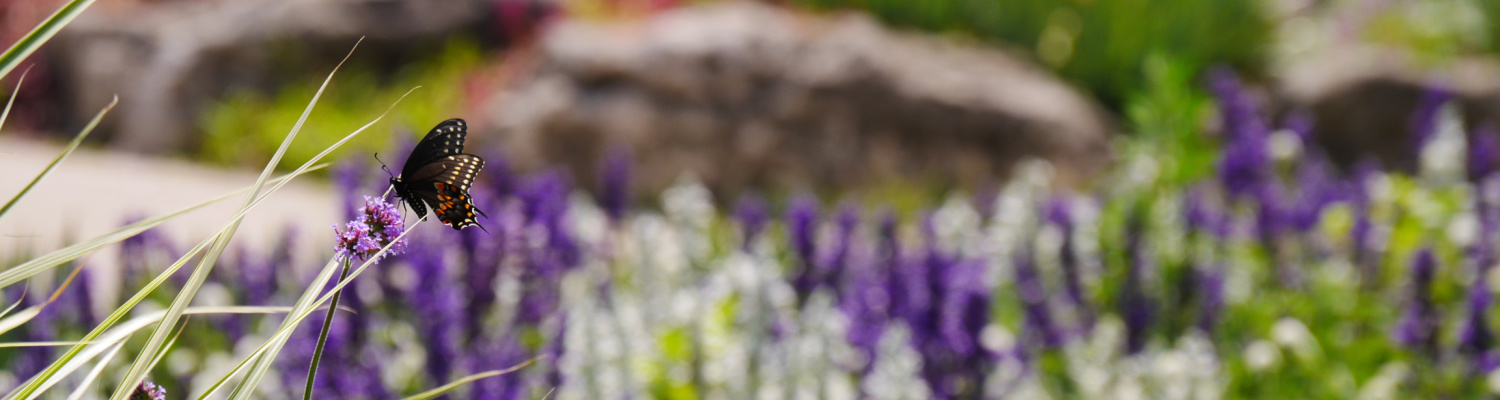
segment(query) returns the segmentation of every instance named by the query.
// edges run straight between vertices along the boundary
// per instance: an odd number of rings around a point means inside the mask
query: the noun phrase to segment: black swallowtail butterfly
[[[435,214],[441,222],[458,230],[471,226],[478,226],[474,216],[485,214],[474,206],[469,191],[475,177],[484,166],[482,157],[463,153],[463,147],[467,132],[465,120],[455,118],[444,121],[431,130],[414,148],[402,168],[400,176],[391,178],[390,183],[398,196],[412,208],[420,219],[425,217],[427,212],[426,203],[431,205]]]

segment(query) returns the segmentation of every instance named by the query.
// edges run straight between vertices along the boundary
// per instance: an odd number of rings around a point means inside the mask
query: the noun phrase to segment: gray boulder
[[[569,166],[583,183],[592,182],[602,154],[628,147],[636,160],[637,190],[654,194],[688,170],[722,194],[753,186],[773,189],[857,188],[895,180],[974,186],[1002,180],[1017,162],[1031,157],[1050,160],[1062,184],[1076,184],[1095,174],[1108,162],[1110,125],[1097,104],[1043,70],[995,48],[887,29],[863,15],[811,16],[759,3],[729,2],[679,9],[631,22],[563,21],[543,33],[531,73],[490,101],[479,125],[502,137],[514,161],[526,168],[559,163]]]
[[[289,80],[316,71],[316,75],[326,74],[362,35],[367,37],[356,54],[358,63],[396,62],[409,53],[438,48],[448,37],[460,32],[482,32],[490,13],[484,0],[451,0],[436,6],[425,0],[274,0],[254,1],[163,2],[139,4],[98,4],[61,31],[49,48],[49,57],[56,61],[58,81],[64,85],[63,105],[70,125],[80,126],[117,93],[121,101],[100,131],[114,147],[140,152],[165,153],[190,149],[197,141],[195,118],[216,99],[235,90],[270,91]]]

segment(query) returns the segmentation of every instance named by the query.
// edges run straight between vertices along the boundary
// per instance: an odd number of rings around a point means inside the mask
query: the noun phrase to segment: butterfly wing
[[[462,154],[467,132],[467,126],[464,120],[455,118],[444,121],[433,128],[415,147],[405,162],[401,172],[402,178],[408,182],[416,182],[418,177],[418,171],[424,167],[452,155]]]
[[[413,180],[408,183],[408,189],[414,197],[431,205],[439,220],[457,230],[470,226],[478,226],[474,215],[484,215],[482,211],[474,207],[469,191],[475,178],[484,165],[483,158],[470,154],[457,154],[443,157],[436,161],[420,167],[412,175]]]

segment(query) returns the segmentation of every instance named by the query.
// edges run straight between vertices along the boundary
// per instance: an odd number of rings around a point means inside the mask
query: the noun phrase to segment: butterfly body
[[[484,160],[478,156],[463,153],[463,145],[467,134],[465,121],[461,119],[450,119],[437,125],[417,144],[403,166],[400,176],[391,178],[390,182],[397,196],[404,200],[414,211],[419,219],[427,217],[428,205],[441,222],[457,230],[470,226],[478,226],[475,216],[485,214],[474,206],[469,190],[475,178],[484,165]]]

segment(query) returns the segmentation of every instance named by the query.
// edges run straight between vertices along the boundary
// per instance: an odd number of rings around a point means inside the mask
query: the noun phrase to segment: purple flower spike
[[[819,272],[815,265],[817,251],[816,242],[816,233],[818,222],[818,201],[810,196],[801,196],[792,201],[787,212],[786,225],[793,250],[802,262],[801,267],[795,274],[792,285],[797,294],[799,299],[805,299],[819,280]]]
[[[1437,347],[1437,333],[1441,320],[1433,303],[1431,289],[1436,267],[1436,258],[1430,248],[1424,248],[1417,253],[1412,264],[1411,289],[1406,308],[1392,335],[1394,340],[1401,345],[1428,355],[1435,355]]]
[[[1493,346],[1495,338],[1493,332],[1488,325],[1487,315],[1493,300],[1485,279],[1481,277],[1476,279],[1468,294],[1468,303],[1469,311],[1459,335],[1459,348],[1463,353],[1473,356],[1478,356],[1483,354]]]
[[[405,249],[405,240],[396,240],[404,231],[404,221],[400,213],[393,204],[385,202],[384,199],[365,196],[365,205],[356,219],[346,224],[344,231],[338,231],[335,225],[338,243],[335,249],[338,256],[348,259],[358,258],[366,261],[386,245],[391,246],[381,257],[403,253]]]
[[[763,199],[752,193],[741,196],[735,208],[735,219],[739,221],[742,227],[743,235],[742,249],[748,251],[755,240],[764,229],[769,219],[768,207]]]
[[[1126,352],[1132,355],[1143,350],[1156,314],[1156,305],[1147,293],[1143,281],[1144,269],[1148,267],[1148,260],[1143,243],[1145,233],[1143,215],[1133,214],[1129,223],[1127,231],[1127,267],[1125,279],[1118,302],[1126,328]]]
[[[1213,333],[1220,319],[1225,303],[1224,291],[1225,287],[1225,279],[1224,272],[1219,268],[1209,268],[1198,271],[1200,275],[1199,283],[1202,291],[1200,307],[1200,316],[1198,325],[1201,330],[1207,333]]]
[[[1500,163],[1500,135],[1493,125],[1485,125],[1474,132],[1468,147],[1468,176],[1472,182],[1481,182],[1495,171],[1497,163]]]
[[[1084,295],[1079,257],[1076,248],[1073,233],[1075,225],[1073,219],[1070,203],[1065,198],[1053,198],[1049,204],[1048,220],[1059,227],[1063,239],[1059,249],[1059,261],[1063,279],[1064,288],[1067,298],[1072,302],[1084,330],[1091,330],[1093,323],[1093,317],[1090,306]]]
[[[1031,255],[1024,251],[1016,256],[1014,272],[1015,276],[1015,287],[1022,303],[1025,319],[1023,338],[1029,343],[1039,345],[1044,348],[1053,348],[1062,344],[1064,339],[1063,335],[1055,323],[1048,303],[1046,290],[1032,259]]]
[[[165,400],[166,396],[166,392],[164,388],[149,381],[143,381],[132,393],[129,397],[130,400]]]
[[[612,220],[618,222],[623,218],[632,195],[631,186],[631,167],[633,163],[627,148],[622,148],[611,152],[604,160],[601,167],[600,176],[599,205]]]
[[[1410,119],[1410,129],[1415,147],[1419,151],[1431,140],[1437,129],[1440,108],[1452,99],[1452,94],[1447,88],[1440,85],[1430,85],[1426,89]]]

